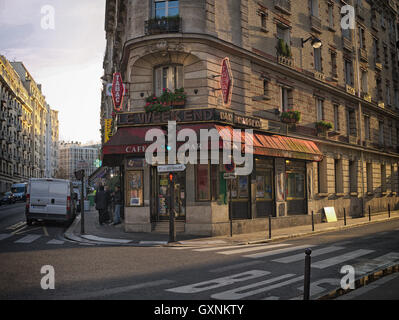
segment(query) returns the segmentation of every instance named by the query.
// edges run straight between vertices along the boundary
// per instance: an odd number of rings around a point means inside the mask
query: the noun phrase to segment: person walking
[[[96,210],[98,210],[99,214],[99,224],[102,225],[106,222],[107,218],[108,200],[108,198],[103,186],[101,186],[100,185],[98,193],[97,191],[95,195]]]
[[[122,195],[119,186],[117,186],[115,187],[115,191],[113,194],[114,213],[114,219],[113,225],[117,225],[121,224],[120,209],[121,211],[122,201]]]

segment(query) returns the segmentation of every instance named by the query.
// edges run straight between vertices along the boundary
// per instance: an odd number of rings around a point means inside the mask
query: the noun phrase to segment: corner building
[[[232,203],[230,213],[228,204],[229,186],[223,176],[225,165],[188,165],[186,171],[178,174],[174,192],[178,232],[202,235],[221,235],[230,233],[230,215],[233,220],[233,234],[266,230],[270,214],[274,226],[310,224],[312,210],[317,221],[323,218],[323,207],[334,207],[338,217],[342,217],[344,208],[349,216],[362,216],[370,208],[374,212],[398,208],[399,91],[397,40],[397,1],[359,1],[351,2],[326,0],[297,1],[281,0],[215,0],[145,1],[107,0],[105,29],[107,46],[104,62],[104,92],[102,98],[101,115],[103,138],[103,164],[109,166],[119,166],[123,169],[126,231],[138,232],[160,230],[168,218],[165,202],[167,191],[167,177],[145,162],[144,151],[148,145],[143,138],[150,128],[161,128],[170,120],[177,119],[178,131],[186,128],[199,129],[248,128],[254,130],[254,170],[250,175],[237,177],[232,183]],[[150,95],[160,96],[165,88],[172,90],[183,88],[186,95],[184,105],[172,102],[172,110],[163,112],[144,110]],[[112,98],[105,94],[107,83],[111,83],[113,72],[121,72],[126,91],[121,113],[112,111]],[[233,81],[230,104],[224,105],[219,83],[222,60],[227,57],[230,61]],[[356,15],[355,30],[341,30],[341,8],[348,4],[354,6]],[[106,119],[112,119],[113,137],[104,143],[104,123]]]

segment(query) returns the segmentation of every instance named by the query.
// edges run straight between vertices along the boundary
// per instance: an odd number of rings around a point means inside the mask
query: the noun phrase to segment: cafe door
[[[162,174],[157,174],[156,166],[152,171],[152,191],[153,189],[152,198],[152,219],[155,221],[163,221],[169,220],[169,213],[167,207],[168,193],[169,184],[168,177],[168,173]],[[176,220],[180,220],[185,221],[186,211],[186,190],[185,179],[186,177],[185,172],[176,172],[175,174],[176,176],[174,186],[174,204],[175,216]]]
[[[292,215],[299,214],[306,214],[307,212],[306,182],[306,163],[303,161],[296,161],[286,160],[286,174],[287,182],[286,180],[287,192],[287,213]]]

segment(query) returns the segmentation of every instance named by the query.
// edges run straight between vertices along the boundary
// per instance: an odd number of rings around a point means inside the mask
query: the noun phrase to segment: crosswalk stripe
[[[375,251],[374,250],[370,250],[361,249],[353,251],[347,253],[324,260],[313,263],[312,266],[314,268],[323,269],[340,263],[366,255],[371,253]]]
[[[399,261],[399,253],[395,252],[391,252],[389,253],[373,259],[367,259],[367,261],[362,263],[356,264],[353,265],[356,274],[359,275],[365,274],[370,272],[381,268],[382,267],[387,266],[397,261]]]
[[[179,246],[177,247],[168,247],[168,249],[177,250],[183,250],[194,249],[198,247],[192,247],[186,246],[188,247],[182,246],[181,247]]]
[[[0,234],[0,241],[8,238],[12,236],[12,234]]]
[[[272,260],[273,262],[286,263],[291,263],[296,261],[300,261],[304,259],[304,254],[302,253],[298,253],[300,254],[297,254],[282,258],[278,259]],[[343,247],[333,246],[329,246],[331,247],[327,247],[319,249],[313,251],[311,255],[313,257],[333,252],[344,249]]]
[[[14,242],[15,243],[31,243],[41,237],[41,235],[26,235],[26,236]]]
[[[244,257],[251,258],[261,258],[274,255],[285,253],[302,249],[314,247],[316,245],[301,245],[303,246],[299,246],[281,249],[265,252],[258,253],[249,255],[245,255]],[[303,252],[303,257],[304,259],[305,255]]]
[[[47,244],[60,245],[64,244],[64,241],[62,241],[57,239],[53,239],[49,241],[48,240]]]
[[[243,253],[247,252],[263,250],[268,249],[276,248],[281,247],[290,246],[290,244],[277,244],[275,245],[263,245],[255,247],[249,247],[251,248],[246,247],[242,249],[232,250],[217,252],[218,254],[229,255]]]
[[[211,251],[215,251],[225,249],[233,249],[244,248],[257,247],[261,246],[263,247],[266,245],[262,244],[254,244],[252,245],[238,245],[232,246],[214,247],[210,247],[198,249],[193,250],[193,251],[204,252]]]

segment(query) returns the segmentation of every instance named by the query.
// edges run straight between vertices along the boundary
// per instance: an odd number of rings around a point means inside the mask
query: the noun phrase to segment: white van
[[[26,208],[25,212],[27,224],[31,225],[33,221],[44,220],[62,221],[65,222],[72,220],[76,215],[76,196],[73,191],[73,187],[71,181],[58,179],[49,179],[33,178],[29,180],[26,198]]]

